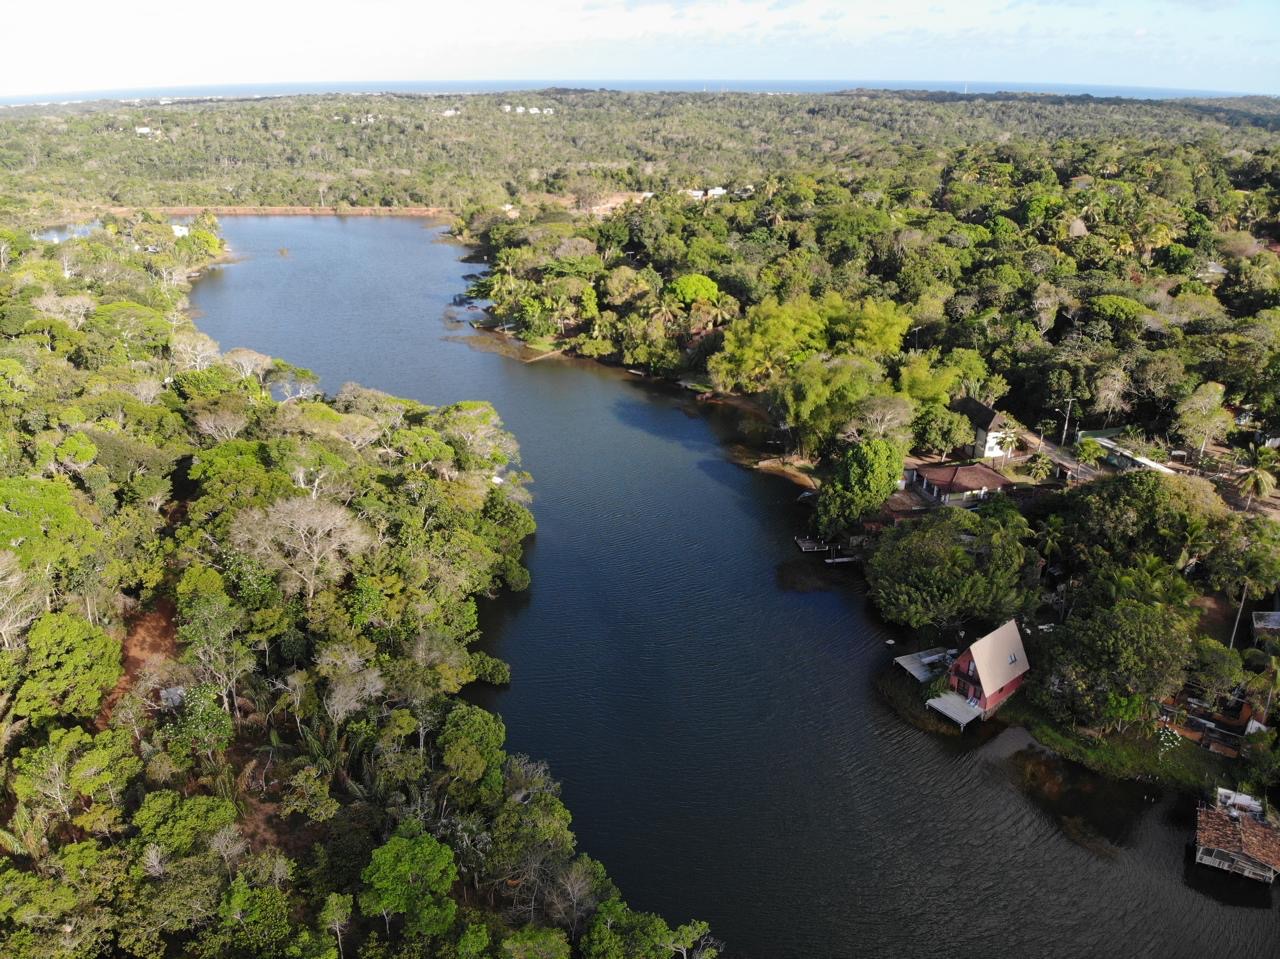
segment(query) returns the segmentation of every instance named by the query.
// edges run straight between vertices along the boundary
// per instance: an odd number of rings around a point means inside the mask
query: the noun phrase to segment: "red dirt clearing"
[[[153,609],[139,614],[131,619],[122,646],[123,673],[116,685],[105,697],[95,724],[98,731],[107,728],[112,709],[132,687],[141,673],[149,667],[176,657],[177,649],[176,641],[175,608],[171,600],[164,598],[157,601]]]

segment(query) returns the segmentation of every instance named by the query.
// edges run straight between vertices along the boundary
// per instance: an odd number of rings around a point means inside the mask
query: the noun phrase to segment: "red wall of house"
[[[982,686],[982,695],[979,699],[978,706],[985,711],[993,710],[1021,687],[1025,673],[1012,680],[1001,689],[990,691]],[[967,650],[954,661],[949,677],[949,684],[952,689],[958,691],[959,684],[963,681],[971,687],[977,680],[977,676],[972,680],[968,679],[969,664],[972,660],[971,652]]]
[[[985,710],[993,710],[1021,687],[1026,674],[1022,673],[999,690],[984,696],[981,702],[981,707]]]
[[[967,650],[956,659],[952,665],[949,680],[949,684],[952,689],[958,691],[958,686],[961,681],[970,682],[967,678],[969,669],[969,665],[972,660],[972,654]]]

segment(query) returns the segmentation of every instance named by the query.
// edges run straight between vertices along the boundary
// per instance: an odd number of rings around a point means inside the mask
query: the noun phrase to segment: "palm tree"
[[[1036,431],[1039,437],[1039,442],[1037,446],[1037,453],[1043,446],[1044,440],[1048,432],[1056,429],[1056,423],[1052,420],[1046,419],[1041,421],[1037,424]]]
[[[1185,573],[1200,560],[1205,553],[1214,546],[1215,540],[1207,520],[1199,517],[1188,517],[1180,532],[1164,534],[1179,550],[1178,558],[1175,564],[1177,568]]]
[[[1277,484],[1277,479],[1271,472],[1258,468],[1250,468],[1242,475],[1237,482],[1238,489],[1247,496],[1245,509],[1250,509],[1254,497],[1265,499],[1275,491]]]
[[[1113,567],[1104,572],[1098,581],[1105,594],[1113,601],[1128,599],[1148,604],[1184,609],[1189,607],[1196,594],[1183,576],[1162,560],[1153,555],[1147,554],[1135,558],[1131,565],[1125,568]]]
[[[1277,461],[1277,452],[1269,447],[1259,447],[1255,444],[1251,444],[1245,456],[1245,470],[1236,480],[1237,487],[1241,493],[1247,495],[1246,510],[1250,508],[1254,497],[1265,499],[1278,487],[1275,472]]]
[[[50,822],[48,813],[38,808],[33,809],[18,801],[11,814],[7,829],[0,829],[0,849],[12,855],[25,856],[33,862],[39,872],[43,872],[42,862],[49,855],[49,842],[48,837]]]
[[[1103,446],[1091,437],[1086,437],[1076,444],[1074,454],[1077,460],[1085,466],[1096,466],[1105,456],[1106,452]]]
[[[1037,482],[1043,482],[1054,472],[1054,463],[1050,458],[1042,453],[1035,453],[1028,462],[1026,472]]]
[[[657,329],[665,333],[681,319],[682,315],[679,301],[669,294],[664,294],[653,301],[649,311],[649,320],[656,325]]]
[[[1010,456],[1017,450],[1019,443],[1017,432],[1013,430],[1007,430],[1001,434],[998,443],[1003,455],[1003,462],[1007,464]]]
[[[1041,555],[1048,560],[1060,554],[1067,535],[1067,528],[1065,520],[1061,514],[1052,514],[1045,520],[1039,524],[1036,535],[1037,544]]]

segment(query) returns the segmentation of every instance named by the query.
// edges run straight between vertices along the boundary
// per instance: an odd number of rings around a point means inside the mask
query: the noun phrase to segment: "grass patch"
[[[1040,744],[1066,758],[1109,778],[1153,781],[1181,789],[1197,790],[1234,781],[1226,759],[1179,737],[1167,741],[1147,728],[1135,728],[1103,737],[1089,735],[1077,730],[1063,728],[1021,695],[1008,702],[1000,713],[1001,720],[1010,724],[1023,726]]]
[[[537,337],[530,339],[525,339],[521,338],[527,347],[533,350],[544,353],[551,352],[560,348],[562,344],[553,337]]]

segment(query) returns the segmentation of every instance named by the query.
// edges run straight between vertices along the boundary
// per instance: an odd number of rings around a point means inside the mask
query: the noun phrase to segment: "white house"
[[[134,129],[135,134],[143,136],[151,135],[152,129],[148,126],[136,126]]]
[[[528,110],[529,114],[534,115],[540,114],[541,112],[540,108],[533,107]]]
[[[506,113],[510,113],[512,110],[512,104],[502,104],[501,107],[502,112]]]
[[[706,191],[706,196],[709,198],[717,198],[725,196],[728,191],[722,187],[715,187]]]
[[[1016,437],[1016,431],[1004,415],[988,406],[970,397],[962,397],[952,404],[953,410],[966,416],[973,426],[975,437],[971,455],[978,459],[992,458],[1004,455],[1006,451],[1002,445],[1008,436]]]
[[[171,227],[173,234],[176,238],[180,238],[188,236],[190,231],[188,226],[180,224],[172,224]]]

